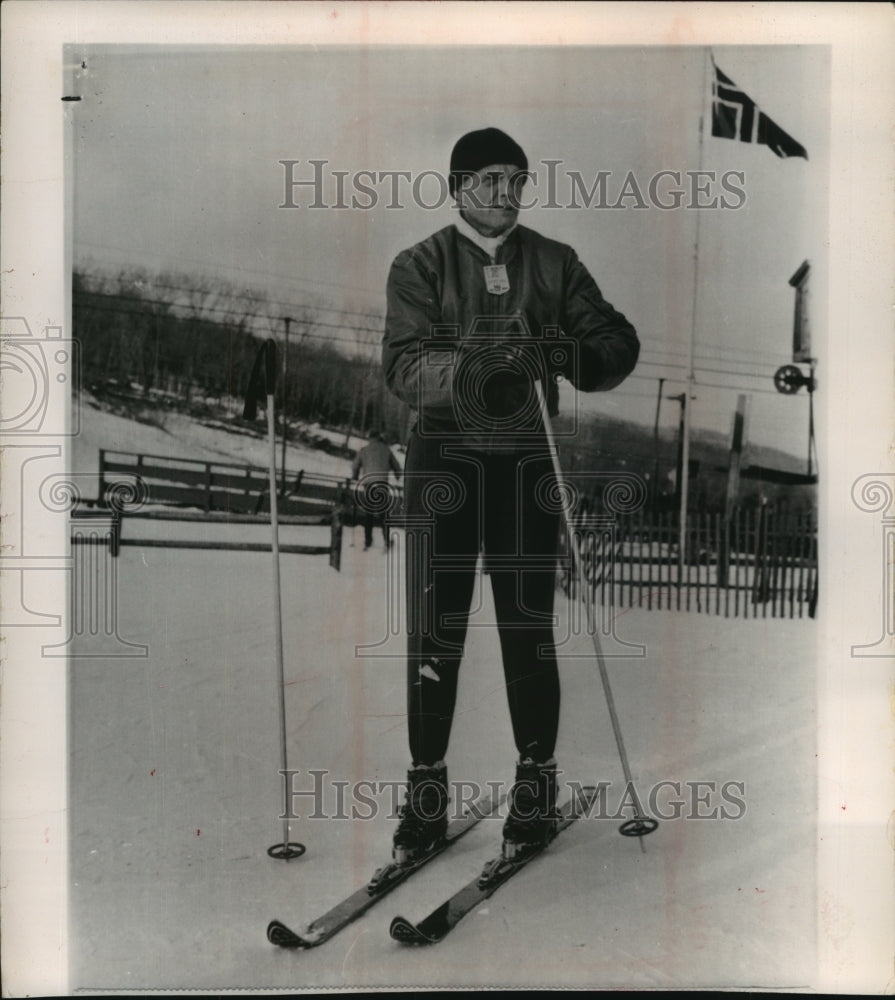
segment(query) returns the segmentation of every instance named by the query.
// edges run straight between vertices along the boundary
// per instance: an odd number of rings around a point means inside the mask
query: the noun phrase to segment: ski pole
[[[617,747],[626,781],[626,787],[630,789],[635,809],[635,817],[622,824],[620,831],[623,835],[642,837],[656,829],[659,822],[645,814],[633,782],[606,666],[593,617],[593,601],[589,596],[589,590],[581,565],[569,508],[566,501],[566,491],[549,413],[541,381],[537,379],[534,383],[553,467],[560,495],[564,520],[572,557],[575,580],[584,597],[587,610],[587,624],[592,641]],[[641,840],[641,849],[645,850]]]
[[[269,446],[269,488],[272,540],[277,683],[281,742],[281,771],[285,781],[288,773],[282,614],[278,521],[276,463],[275,400],[276,366],[276,344],[269,338],[258,352],[253,369],[243,415],[245,419],[254,419],[259,399],[265,396]],[[284,809],[282,842],[271,846],[266,853],[273,858],[287,861],[305,854],[305,845],[289,840],[288,810]]]

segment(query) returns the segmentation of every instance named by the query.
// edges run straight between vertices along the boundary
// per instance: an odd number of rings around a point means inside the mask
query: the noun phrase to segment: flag
[[[276,344],[270,337],[261,346],[257,353],[249,380],[246,395],[243,414],[243,419],[250,421],[256,419],[258,405],[266,400],[267,396],[274,394],[276,379]]]
[[[784,131],[772,120],[729,78],[715,65],[713,60],[714,77],[712,88],[712,136],[727,138],[749,143],[765,144],[779,157],[803,156],[807,161],[808,156],[804,147]]]

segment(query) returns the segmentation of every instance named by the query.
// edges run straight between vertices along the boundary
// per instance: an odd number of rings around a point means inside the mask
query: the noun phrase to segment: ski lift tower
[[[795,289],[795,308],[794,315],[792,364],[785,365],[778,369],[774,376],[774,384],[778,391],[784,394],[794,394],[803,386],[807,387],[809,396],[808,477],[813,475],[812,461],[815,450],[813,394],[816,386],[815,373],[816,359],[812,356],[807,311],[808,280],[810,269],[809,261],[805,260],[789,280],[789,284]],[[798,365],[807,363],[810,373],[806,376]]]

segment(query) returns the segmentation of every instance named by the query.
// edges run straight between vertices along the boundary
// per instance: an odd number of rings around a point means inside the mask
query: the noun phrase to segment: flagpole
[[[695,340],[697,325],[697,310],[699,279],[699,250],[701,209],[696,207],[696,226],[693,251],[694,271],[691,315],[692,315],[688,355],[688,368],[685,404],[683,408],[683,438],[680,492],[678,580],[679,589],[683,581],[683,571],[686,548],[689,480],[690,428],[691,429],[693,388],[695,376],[694,367]],[[699,169],[701,177],[704,164],[704,138],[706,119],[706,95],[710,87],[709,76],[710,49],[706,47],[704,57],[702,92],[703,105],[699,125]]]

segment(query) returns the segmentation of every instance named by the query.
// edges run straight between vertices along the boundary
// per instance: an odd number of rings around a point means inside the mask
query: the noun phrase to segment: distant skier
[[[386,549],[390,544],[389,526],[384,512],[390,506],[385,500],[389,488],[389,472],[393,472],[399,480],[403,470],[379,431],[373,430],[369,436],[369,443],[358,451],[353,463],[351,479],[358,482],[358,505],[363,512],[364,540],[364,551],[372,546],[374,525],[379,519]],[[377,511],[382,512],[377,518]]]
[[[418,413],[408,445],[404,476],[407,555],[409,786],[393,842],[394,860],[409,863],[445,837],[449,783],[445,764],[478,556],[482,548],[492,588],[514,737],[519,756],[503,837],[503,854],[509,859],[549,840],[555,825],[556,779],[555,745],[558,729],[560,690],[551,622],[560,516],[549,449],[533,383],[540,380],[552,415],[558,404],[557,376],[562,375],[581,391],[608,390],[618,385],[635,367],[640,345],[632,325],[609,305],[573,249],[516,224],[528,162],[518,143],[497,128],[487,128],[462,136],[451,153],[449,186],[459,211],[456,222],[396,256],[388,276],[383,371],[390,390]]]

